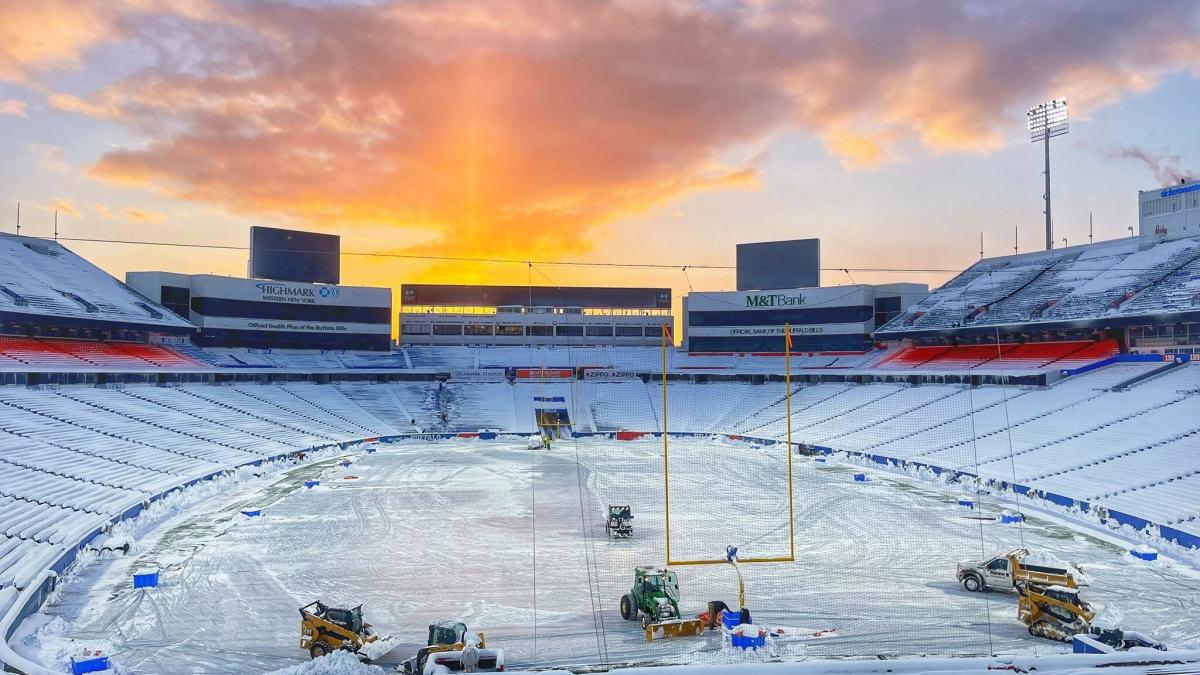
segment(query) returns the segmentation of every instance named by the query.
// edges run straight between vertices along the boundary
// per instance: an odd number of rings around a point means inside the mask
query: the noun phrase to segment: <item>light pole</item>
[[[1045,204],[1046,250],[1053,249],[1053,238],[1051,205],[1049,140],[1053,137],[1066,134],[1069,130],[1068,113],[1068,101],[1064,98],[1059,98],[1038,105],[1027,110],[1027,122],[1031,142],[1043,142],[1045,161],[1045,189],[1044,198]]]

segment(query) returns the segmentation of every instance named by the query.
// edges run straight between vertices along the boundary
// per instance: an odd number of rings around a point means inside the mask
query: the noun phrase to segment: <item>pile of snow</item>
[[[1050,553],[1045,551],[1031,550],[1024,558],[1023,562],[1028,565],[1058,569],[1069,569],[1069,565]]]
[[[1090,585],[1091,579],[1074,563],[1064,561],[1047,551],[1033,550],[1026,554],[1022,561],[1024,565],[1028,565],[1065,570],[1072,576],[1078,585]]]
[[[1106,606],[1098,610],[1091,623],[1094,628],[1102,630],[1115,630],[1120,629],[1123,622],[1121,612],[1110,606]]]
[[[387,672],[382,668],[361,663],[354,654],[344,651],[338,651],[302,664],[273,671],[264,675],[381,675]]]
[[[400,643],[399,639],[391,637],[382,637],[375,641],[364,644],[361,649],[361,653],[371,660],[377,660],[398,647]]]

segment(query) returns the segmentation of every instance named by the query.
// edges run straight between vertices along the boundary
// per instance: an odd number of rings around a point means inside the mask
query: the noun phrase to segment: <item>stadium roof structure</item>
[[[1138,237],[1058,249],[981,260],[874,332],[877,340],[989,333],[998,330],[1061,330],[1200,320],[1200,236],[1150,243]]]
[[[28,320],[31,316],[70,320],[82,324],[118,324],[178,333],[193,330],[193,325],[151,300],[141,295],[91,263],[54,241],[0,233],[0,319]]]

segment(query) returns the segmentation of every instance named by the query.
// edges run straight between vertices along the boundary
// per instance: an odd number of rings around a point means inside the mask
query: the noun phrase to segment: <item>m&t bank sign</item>
[[[754,308],[802,306],[805,302],[805,297],[802,295],[789,295],[780,293],[778,294],[768,294],[746,295],[746,306]]]

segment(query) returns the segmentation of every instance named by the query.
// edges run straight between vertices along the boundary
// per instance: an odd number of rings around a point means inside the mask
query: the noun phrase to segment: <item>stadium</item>
[[[379,349],[391,304],[370,289],[340,288],[319,263],[308,272],[330,283],[283,282],[131,272],[126,286],[54,240],[1,235],[0,438],[0,598],[6,667],[29,674],[65,672],[98,658],[119,672],[264,672],[299,666],[327,651],[355,651],[378,667],[458,668],[470,646],[424,639],[448,615],[483,635],[477,650],[506,670],[683,666],[706,670],[777,661],[829,669],[887,658],[890,668],[1034,663],[1049,669],[1061,653],[1085,665],[1192,654],[1200,629],[1194,600],[1200,584],[1200,364],[1200,238],[1146,236],[981,260],[930,293],[924,286],[807,288],[805,300],[748,300],[738,312],[710,310],[713,293],[689,297],[683,318],[689,338],[717,323],[775,329],[752,333],[747,351],[690,351],[675,344],[668,293],[660,289],[429,287],[405,289],[400,345]],[[359,605],[373,631],[338,643],[310,623]],[[1017,608],[1056,589],[1075,594],[1079,614]],[[321,321],[371,315],[382,329],[323,330]],[[881,309],[849,336],[833,328]],[[1103,628],[1126,636],[1112,647],[1098,638]],[[257,331],[255,312],[284,322]],[[518,331],[543,339],[511,345]],[[762,640],[747,651],[733,640]]]
[[[651,675],[1179,675],[1200,673],[1200,173],[1200,135],[1186,114],[1200,101],[1200,1],[1042,0],[9,0],[0,6],[0,672],[28,675],[445,675],[480,672]]]

